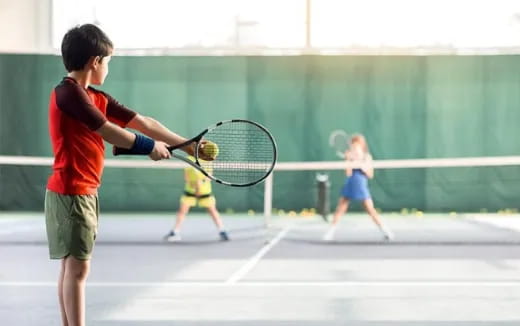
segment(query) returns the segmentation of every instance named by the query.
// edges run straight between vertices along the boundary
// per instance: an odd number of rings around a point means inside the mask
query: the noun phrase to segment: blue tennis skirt
[[[368,179],[364,173],[359,169],[354,169],[352,175],[346,179],[344,184],[341,190],[341,196],[351,200],[356,200],[360,201],[372,198],[368,186]]]

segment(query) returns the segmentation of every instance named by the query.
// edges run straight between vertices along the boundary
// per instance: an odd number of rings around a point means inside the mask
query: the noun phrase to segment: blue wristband
[[[151,153],[155,145],[155,141],[152,139],[143,135],[137,134],[133,145],[131,149],[130,150],[132,154],[138,154],[147,155]]]

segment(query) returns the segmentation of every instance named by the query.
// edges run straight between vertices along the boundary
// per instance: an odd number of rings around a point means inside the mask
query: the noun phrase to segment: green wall
[[[315,161],[336,159],[327,143],[330,130],[341,129],[366,134],[374,159],[390,159],[514,155],[520,153],[517,126],[520,119],[520,56],[299,56],[294,57],[116,57],[110,63],[110,74],[103,88],[123,103],[143,114],[153,116],[178,133],[189,136],[215,121],[232,118],[248,118],[262,123],[272,131],[278,143],[280,161]],[[370,185],[376,204],[384,210],[406,207],[432,211],[497,209],[519,207],[520,167],[486,168],[379,170]],[[47,107],[49,92],[65,73],[59,57],[34,55],[0,55],[0,155],[51,156],[47,127]],[[103,210],[168,210],[176,208],[182,185],[181,171],[112,169],[106,168],[100,193]],[[12,167],[0,165],[0,209],[41,209],[48,167]],[[314,172],[280,172],[275,175],[274,208],[296,209],[315,206]],[[220,208],[241,210],[262,208],[263,189],[262,185],[243,190],[215,186]],[[342,171],[329,171],[332,180],[331,197],[334,202],[343,181]]]

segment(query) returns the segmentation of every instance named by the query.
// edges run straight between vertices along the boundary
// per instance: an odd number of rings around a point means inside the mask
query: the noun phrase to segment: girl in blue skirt
[[[382,232],[386,240],[390,240],[394,237],[392,232],[388,228],[384,226],[374,206],[368,186],[368,179],[373,179],[374,171],[371,165],[372,158],[370,154],[366,140],[363,135],[357,134],[350,139],[349,149],[345,153],[345,159],[350,162],[362,162],[362,168],[347,168],[346,173],[347,177],[341,191],[341,195],[339,199],[338,204],[333,217],[332,225],[328,232],[324,235],[324,240],[330,241],[334,239],[334,235],[341,216],[347,212],[350,201],[361,201],[365,209],[372,219]]]

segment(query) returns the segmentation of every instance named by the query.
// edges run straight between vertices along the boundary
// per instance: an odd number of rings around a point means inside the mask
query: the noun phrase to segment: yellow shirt
[[[211,194],[212,190],[211,185],[211,180],[208,178],[201,172],[193,167],[189,166],[184,169],[185,177],[185,182],[186,180],[184,191],[190,194],[197,194],[197,185],[198,183],[199,190],[198,195],[206,195]],[[194,161],[194,158],[190,156],[189,159]]]

